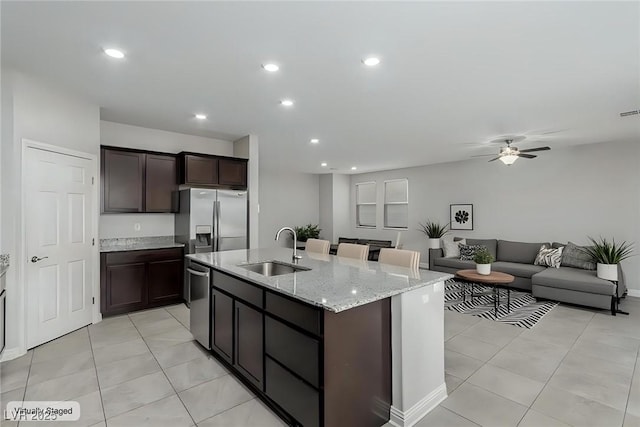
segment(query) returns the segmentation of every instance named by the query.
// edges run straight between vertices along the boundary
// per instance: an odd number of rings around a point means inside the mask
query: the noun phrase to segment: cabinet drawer
[[[215,271],[213,273],[213,279],[212,283],[214,287],[225,291],[235,297],[250,303],[258,307],[263,308],[263,290],[257,287],[242,281],[226,274]]]
[[[319,353],[319,342],[268,316],[265,316],[265,349],[267,354],[309,382],[316,387],[319,387],[319,365],[318,361]]]
[[[320,330],[321,310],[314,307],[293,301],[267,291],[266,300],[266,311],[290,322],[316,335],[320,335]]]
[[[319,392],[315,390],[288,372],[267,356],[265,363],[266,369],[266,394],[305,427],[319,426]]]
[[[142,250],[115,252],[111,252],[105,253],[105,260],[108,265],[123,264],[144,262],[179,259],[182,260],[183,256],[183,248],[168,248],[166,249]]]

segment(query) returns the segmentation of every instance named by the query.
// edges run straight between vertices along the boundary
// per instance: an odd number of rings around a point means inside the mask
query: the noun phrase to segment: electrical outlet
[[[135,223],[134,226],[134,230],[136,231],[140,231],[141,229],[141,224],[139,223]]]

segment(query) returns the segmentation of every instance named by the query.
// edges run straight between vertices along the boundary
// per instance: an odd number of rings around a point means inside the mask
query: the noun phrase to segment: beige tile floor
[[[627,298],[621,307],[631,312],[630,316],[610,316],[607,312],[560,305],[543,318],[534,329],[527,330],[452,312],[445,312],[445,373],[449,397],[419,422],[417,426],[511,426],[534,427],[573,426],[640,426],[640,298]],[[80,401],[83,418],[70,426],[231,426],[283,426],[282,422],[214,359],[194,343],[188,329],[188,310],[184,304],[105,319],[101,323],[84,328],[39,347],[21,358],[1,364],[0,401],[68,399]],[[18,423],[2,422],[3,426],[14,426]]]

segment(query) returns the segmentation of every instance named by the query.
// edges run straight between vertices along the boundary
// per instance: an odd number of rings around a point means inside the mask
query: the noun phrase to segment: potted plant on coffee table
[[[491,264],[494,260],[494,258],[489,252],[487,248],[481,248],[475,253],[474,257],[474,261],[476,264],[476,270],[478,274],[485,275],[489,275],[491,272]]]
[[[433,221],[427,220],[424,224],[420,222],[420,231],[425,234],[428,238],[428,249],[440,249],[440,240],[448,231],[448,224],[440,225],[438,221]]]
[[[597,277],[607,280],[614,281],[618,281],[618,264],[622,261],[632,256],[633,250],[633,244],[625,241],[621,243],[616,243],[614,239],[611,241],[601,237],[597,240],[589,237],[592,245],[583,248],[582,250],[593,258],[597,265]]]

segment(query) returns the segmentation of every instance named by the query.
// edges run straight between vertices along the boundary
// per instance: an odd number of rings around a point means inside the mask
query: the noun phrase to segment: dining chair
[[[367,260],[369,251],[369,245],[363,245],[347,243],[339,243],[337,251],[337,256],[365,260]]]
[[[415,251],[387,248],[381,248],[379,258],[379,263],[393,265],[415,269],[419,269],[420,257],[420,252]]]
[[[330,241],[311,238],[309,238],[306,243],[305,250],[307,252],[311,252],[323,254],[328,254],[330,247]]]

